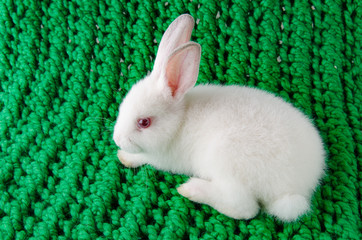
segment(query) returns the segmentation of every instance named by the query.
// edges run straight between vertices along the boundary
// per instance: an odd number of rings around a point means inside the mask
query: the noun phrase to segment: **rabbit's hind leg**
[[[224,181],[220,182],[215,180],[213,182],[198,178],[190,178],[189,181],[183,184],[178,188],[178,192],[185,197],[196,202],[206,204],[214,208],[218,211],[230,217],[237,219],[249,219],[255,217],[259,211],[259,206],[257,202],[250,192],[240,184],[233,184],[233,183]]]

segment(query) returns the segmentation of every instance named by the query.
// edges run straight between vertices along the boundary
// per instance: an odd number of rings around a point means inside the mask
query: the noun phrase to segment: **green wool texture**
[[[263,0],[176,0],[42,0],[2,0],[0,6],[0,239],[172,239],[361,239],[362,147],[361,117],[362,83],[361,73],[362,39],[362,1],[344,0],[337,1],[327,0]],[[155,170],[151,165],[133,169],[125,168],[116,157],[117,148],[112,139],[113,129],[122,99],[134,84],[152,70],[158,45],[165,30],[174,19],[184,13],[192,14],[196,23],[191,39],[202,46],[202,54],[198,84],[240,85],[253,86],[276,94],[300,109],[313,120],[323,139],[328,155],[326,159],[328,169],[312,199],[311,211],[295,222],[283,223],[262,211],[252,220],[237,220],[226,217],[208,206],[192,202],[177,193],[176,187],[186,181],[188,177]]]

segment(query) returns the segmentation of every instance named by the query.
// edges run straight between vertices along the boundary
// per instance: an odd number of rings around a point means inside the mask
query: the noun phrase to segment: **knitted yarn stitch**
[[[232,239],[361,239],[361,160],[362,153],[361,112],[362,88],[361,69],[362,7],[361,1],[301,0],[261,1],[239,0],[160,0],[67,0],[2,0],[0,6],[0,239]],[[194,203],[180,196],[175,189],[188,178],[157,171],[148,165],[134,170],[123,167],[116,157],[116,147],[112,140],[112,131],[120,102],[132,85],[151,70],[160,38],[170,22],[182,13],[189,13],[198,21],[191,39],[201,44],[203,50],[198,83],[233,84],[254,86],[277,94],[295,105],[313,119],[323,138],[328,155],[328,171],[313,198],[311,212],[295,223],[282,223],[262,212],[254,219],[247,221],[230,219],[207,206]]]

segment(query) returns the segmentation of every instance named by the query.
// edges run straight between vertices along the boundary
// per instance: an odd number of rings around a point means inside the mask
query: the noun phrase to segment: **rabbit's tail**
[[[288,194],[282,196],[268,206],[267,207],[267,211],[281,220],[287,222],[293,221],[297,219],[297,218],[305,213],[309,210],[309,202],[304,196],[296,194],[292,195]]]

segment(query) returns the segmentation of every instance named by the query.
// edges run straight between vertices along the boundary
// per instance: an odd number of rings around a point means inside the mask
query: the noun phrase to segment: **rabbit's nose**
[[[114,134],[113,136],[113,140],[118,147],[120,147],[120,136],[118,134]]]

